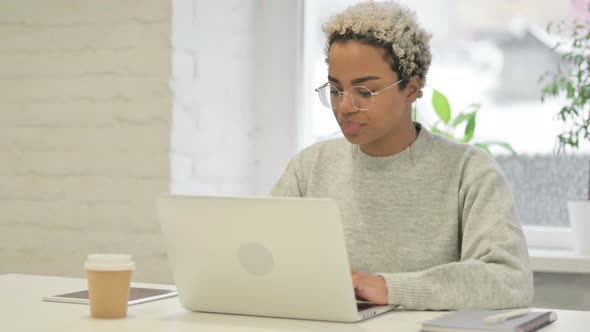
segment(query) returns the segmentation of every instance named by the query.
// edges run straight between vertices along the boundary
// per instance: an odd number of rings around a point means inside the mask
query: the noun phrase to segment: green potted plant
[[[453,116],[450,104],[448,100],[444,94],[437,90],[433,90],[432,101],[432,106],[438,118],[430,128],[433,133],[439,134],[454,140],[474,145],[479,147],[491,154],[491,147],[496,146],[513,154],[517,154],[510,144],[502,141],[477,141],[473,142],[476,125],[477,114],[481,107],[481,104],[472,103],[464,110]],[[417,117],[417,112],[414,108],[412,116],[415,121]],[[456,134],[463,125],[465,127],[460,134]]]
[[[555,71],[546,73],[540,78],[543,86],[541,99],[560,97],[564,98],[564,103],[557,112],[556,118],[563,126],[563,131],[557,135],[556,153],[560,153],[579,149],[580,142],[584,140],[590,141],[590,20],[581,21],[552,23],[546,28],[550,34],[556,34],[560,36],[560,40],[554,48],[562,54],[563,63]],[[568,201],[568,208],[570,219],[570,224],[573,230],[576,241],[577,250],[583,252],[590,252],[590,196],[588,200]],[[590,14],[590,3],[586,9]]]

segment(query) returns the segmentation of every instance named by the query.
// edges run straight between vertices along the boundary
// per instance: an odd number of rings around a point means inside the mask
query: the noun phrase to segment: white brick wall
[[[171,282],[154,208],[154,195],[168,190],[206,194],[243,195],[266,193],[296,149],[298,116],[295,96],[298,88],[297,11],[299,1],[243,0],[210,1],[206,0],[111,0],[75,2],[68,0],[21,0],[0,2],[0,214],[0,273],[32,273],[53,275],[82,276],[81,264],[86,254],[94,252],[127,252],[133,254],[138,264],[135,281]]]
[[[173,76],[171,81],[174,97],[174,108],[172,146],[172,191],[177,192],[207,194],[248,194],[253,192],[254,142],[253,100],[254,50],[255,37],[254,22],[254,1],[232,0],[217,2],[202,0],[175,0],[173,20]]]
[[[295,97],[299,91],[299,52],[298,48],[300,1],[246,0],[227,0],[219,2],[204,0],[175,0],[173,26],[173,77],[171,84],[174,94],[173,134],[172,139],[172,191],[216,195],[239,195],[266,194],[274,183],[297,148],[298,109]]]
[[[72,276],[83,276],[82,263],[85,255],[94,252],[125,252],[133,254],[138,264],[135,280],[155,281],[171,281],[154,209],[154,196],[169,189],[170,124],[172,104],[168,83],[171,71],[171,2],[160,0],[42,1],[41,0],[0,1],[0,190],[0,273],[29,273]]]

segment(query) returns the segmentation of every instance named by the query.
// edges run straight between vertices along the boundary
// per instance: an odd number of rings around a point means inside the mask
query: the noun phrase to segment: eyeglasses
[[[373,103],[373,97],[395,86],[404,80],[400,78],[400,80],[378,91],[374,92],[364,86],[354,86],[346,91],[340,91],[328,82],[315,89],[323,105],[333,110],[338,108],[342,102],[342,97],[344,93],[348,94],[350,104],[357,110],[362,111],[368,110]]]

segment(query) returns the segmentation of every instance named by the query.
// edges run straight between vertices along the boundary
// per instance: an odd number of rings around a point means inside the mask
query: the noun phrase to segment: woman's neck
[[[406,149],[416,141],[418,135],[418,131],[412,121],[411,125],[405,126],[396,131],[394,135],[382,139],[365,145],[361,145],[360,147],[363,153],[370,156],[377,157],[384,157],[394,155]]]

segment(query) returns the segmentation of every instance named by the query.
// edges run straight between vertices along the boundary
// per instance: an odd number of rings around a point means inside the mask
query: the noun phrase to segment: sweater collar
[[[425,156],[431,151],[434,140],[434,135],[421,125],[420,123],[414,122],[415,127],[419,132],[417,139],[406,149],[394,155],[382,157],[375,157],[365,154],[357,144],[352,147],[353,162],[361,171],[378,172],[400,171],[413,167],[417,161]]]

